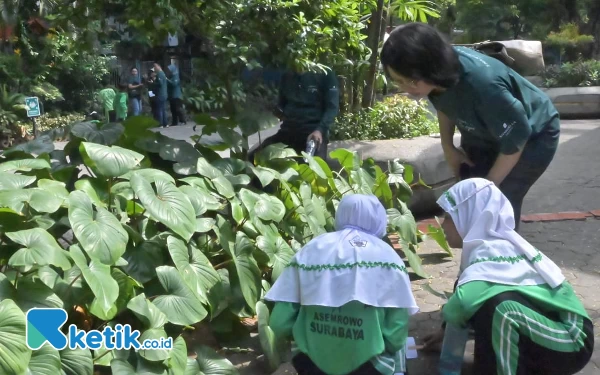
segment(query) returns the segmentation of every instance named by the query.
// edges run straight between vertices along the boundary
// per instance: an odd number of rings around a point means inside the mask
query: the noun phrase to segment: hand
[[[322,143],[323,139],[323,137],[321,131],[317,130],[316,130],[308,136],[307,141],[307,142],[312,139],[319,145]]]
[[[442,345],[444,336],[444,329],[440,327],[440,329],[433,333],[425,336],[424,340],[424,344],[422,350],[424,351],[437,352],[441,352]]]
[[[447,161],[456,178],[460,178],[460,165],[463,163],[467,164],[472,167],[476,166],[468,157],[465,152],[461,149],[454,147],[444,151],[444,153]]]

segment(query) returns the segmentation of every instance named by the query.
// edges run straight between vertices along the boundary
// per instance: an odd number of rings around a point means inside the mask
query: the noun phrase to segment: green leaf
[[[15,301],[21,310],[26,311],[32,308],[64,308],[64,303],[50,288],[39,279],[32,276],[25,276],[18,279],[17,290],[13,285],[9,279],[4,274],[0,274],[0,299],[10,299]]]
[[[264,220],[269,220],[277,222],[281,221],[285,214],[285,206],[277,197],[262,193],[260,194],[255,193],[248,189],[242,188],[239,193],[240,198],[248,211],[250,216],[256,216]]]
[[[157,268],[158,279],[168,295],[161,295],[154,300],[154,304],[165,314],[171,323],[178,325],[193,325],[203,320],[208,315],[200,300],[192,290],[188,287],[176,268],[168,266],[162,266]]]
[[[7,207],[18,213],[25,214],[29,214],[28,207],[32,208],[36,211],[42,213],[54,213],[61,207],[65,200],[56,197],[41,189],[35,188],[31,188],[29,189],[20,189],[0,191],[0,206]]]
[[[188,358],[186,369],[184,375],[239,375],[238,371],[229,360],[218,355],[219,354],[209,347],[204,345],[195,347],[196,359]]]
[[[362,163],[359,154],[356,152],[348,151],[350,150],[340,148],[335,150],[330,153],[330,158],[337,160],[342,167],[348,172],[353,170],[357,170],[361,167]]]
[[[261,166],[256,166],[251,165],[250,167],[254,174],[260,181],[263,187],[265,187],[271,183],[275,179],[279,177],[280,179],[280,176],[278,172],[270,168],[265,167]]]
[[[202,212],[203,210],[207,210],[214,211],[219,210],[223,208],[223,204],[212,194],[208,190],[197,184],[198,180],[203,181],[203,179],[197,178],[192,178],[196,180],[190,186],[186,185],[179,187],[179,188],[190,200],[194,206],[196,213],[203,212],[196,215],[198,216],[203,214],[207,211]],[[191,180],[184,181],[185,179],[181,180],[190,184]]]
[[[79,241],[81,245],[91,257],[98,260],[102,263],[108,265],[113,265],[124,254],[129,237],[126,231],[116,217],[104,208],[97,207],[95,212],[90,199],[83,191],[72,191],[69,197],[69,204],[68,217],[75,236]]]
[[[134,151],[115,146],[105,146],[93,143],[82,142],[80,146],[80,150],[84,158],[85,164],[90,167],[99,174],[105,177],[118,177],[132,170],[138,166],[145,156]]]
[[[295,254],[293,250],[281,236],[259,236],[256,241],[256,246],[269,256],[270,261],[268,265],[273,268],[272,275],[272,282],[276,281]]]
[[[239,159],[229,158],[225,158],[217,160],[212,163],[213,166],[223,173],[223,174],[230,182],[234,186],[244,185],[248,185],[251,181],[250,177],[242,172],[245,172],[246,168],[246,162]]]
[[[168,248],[174,263],[186,284],[200,299],[204,303],[208,303],[208,292],[221,281],[216,271],[206,256],[191,243],[187,245],[181,240],[171,235],[167,240]]]
[[[69,349],[68,347],[60,351],[60,354],[62,366],[62,371],[61,375],[93,375],[93,364],[92,355],[89,349]]]
[[[145,359],[152,362],[163,361],[169,358],[169,353],[170,349],[143,349],[143,348],[138,351],[139,355]],[[168,338],[167,334],[163,328],[151,328],[144,331],[143,332],[140,337],[140,342],[144,342],[146,340],[155,340],[160,341],[161,338]]]
[[[111,364],[112,375],[166,375],[167,371],[165,367],[162,363],[158,362],[150,362],[139,356],[137,358],[137,365],[135,369],[130,363],[123,359],[112,359]]]
[[[162,328],[168,321],[168,317],[150,301],[146,297],[144,293],[142,293],[130,300],[127,306],[136,316],[143,323],[146,328]]]
[[[415,274],[423,278],[427,278],[429,277],[425,272],[422,267],[422,262],[420,257],[416,254],[416,250],[414,246],[403,241],[402,242],[402,250],[406,257],[411,268]]]
[[[78,190],[84,191],[92,201],[94,205],[99,207],[106,208],[107,206],[105,201],[108,201],[109,195],[107,190],[108,186],[105,181],[101,180],[97,178],[84,178],[75,182],[75,189]]]
[[[47,135],[41,135],[33,140],[20,144],[13,146],[8,149],[4,150],[3,155],[8,156],[14,154],[18,154],[22,152],[26,154],[37,156],[46,153],[51,153],[55,149],[54,145],[54,141]]]
[[[0,172],[8,172],[23,171],[28,172],[33,170],[42,169],[50,169],[51,167],[47,160],[37,158],[39,159],[24,159],[7,161],[0,164]]]
[[[306,152],[302,152],[302,154],[307,161],[308,159],[308,165],[311,170],[320,178],[322,179],[326,179],[333,176],[331,176],[331,171],[327,166],[327,170],[329,171],[329,176],[328,175],[323,168],[321,164],[317,162],[316,158],[312,156],[307,154]]]
[[[411,244],[417,244],[418,241],[416,231],[417,229],[416,222],[413,215],[404,202],[398,201],[399,204],[398,209],[393,208],[387,210],[388,221],[390,226],[394,229],[391,232],[397,231],[402,239]]]
[[[187,366],[187,358],[188,360],[187,351],[187,346],[183,337],[179,336],[174,342],[173,348],[171,352],[170,357],[168,362],[170,367],[169,372],[170,375],[176,375],[183,374]]]
[[[268,308],[262,301],[258,301],[256,305],[256,309],[258,321],[259,340],[268,362],[270,372],[276,371],[282,362],[275,334],[269,325],[270,315]]]
[[[197,163],[197,169],[199,174],[205,177],[210,180],[214,187],[217,193],[227,198],[231,198],[235,195],[235,191],[231,183],[223,174],[223,173],[213,166],[204,158],[200,157]]]
[[[428,225],[428,232],[426,233],[427,237],[434,239],[438,244],[448,255],[453,256],[453,254],[448,243],[444,232],[438,218],[436,216],[436,220],[438,224],[438,227],[434,227],[432,224]]]
[[[56,375],[60,373],[61,367],[61,359],[58,351],[48,344],[43,346],[39,349],[32,352],[31,360],[30,360],[26,374],[29,375]]]
[[[110,320],[116,315],[117,309],[115,303],[119,296],[119,284],[112,278],[109,266],[92,259],[88,265],[85,255],[81,250],[77,244],[70,247],[71,255],[76,265],[80,269],[85,280],[96,298],[95,298],[90,307],[90,312],[104,320]]]
[[[155,181],[156,193],[150,182],[140,175],[134,174],[131,178],[131,184],[135,193],[149,214],[154,218],[168,227],[188,242],[196,230],[196,218],[193,206],[189,199],[172,183],[167,181]]]
[[[253,256],[254,247],[246,235],[242,232],[237,232],[234,238],[232,227],[220,214],[217,219],[218,233],[219,240],[223,249],[233,260],[233,267],[229,271],[231,280],[232,288],[240,291],[244,298],[248,306],[254,307],[257,300],[260,294],[260,271]]]
[[[277,159],[286,159],[291,158],[299,156],[298,155],[295,150],[286,145],[282,143],[276,143],[266,147],[260,151],[256,153],[256,158],[257,156],[259,162],[256,164],[263,165],[265,162],[270,161]]]
[[[27,347],[25,339],[26,337],[26,321],[24,313],[18,307],[13,300],[6,299],[0,302],[0,373],[5,374],[20,374],[26,371],[27,365],[30,361],[32,351]]]
[[[66,187],[65,183],[58,181],[46,179],[40,179],[37,184],[39,189],[49,193],[53,196],[59,199],[64,203],[68,198],[69,193]]]
[[[121,178],[129,181],[133,174],[136,174],[143,177],[147,180],[151,182],[155,182],[161,180],[169,181],[170,182],[175,183],[175,179],[170,175],[162,170],[151,168],[145,168],[137,170],[128,172],[120,177]]]
[[[215,220],[211,218],[197,218],[196,221],[197,225],[196,228],[196,232],[200,233],[204,233],[208,232],[212,230],[215,224]]]
[[[119,292],[118,297],[115,303],[117,310],[117,314],[120,314],[126,308],[129,301],[136,296],[136,288],[140,288],[143,286],[116,267],[111,270],[111,275],[113,279],[117,282],[119,288]]]
[[[303,206],[298,208],[298,213],[300,214],[301,220],[309,225],[310,230],[315,237],[326,232],[324,227],[326,223],[324,211],[324,207],[315,195],[313,196],[309,184],[303,183],[300,187],[300,194]]]
[[[6,172],[0,172],[0,191],[5,190],[22,189],[32,184],[36,181],[36,176],[28,176],[17,174],[10,173]]]
[[[128,274],[141,283],[145,283],[155,278],[156,276],[156,267],[165,264],[165,260],[163,255],[162,246],[158,243],[154,241],[144,241],[134,248],[129,248],[123,256],[128,263],[125,269]]]
[[[369,195],[373,194],[373,188],[376,182],[375,178],[368,173],[368,171],[363,168],[359,168],[350,172],[350,178],[352,182],[352,186],[354,191],[358,194],[362,194]]]
[[[404,176],[405,172],[412,182],[413,176],[413,168],[410,166],[406,166],[406,167],[399,162],[399,159],[395,159],[392,161],[388,161],[388,183],[394,185],[401,189],[401,193],[406,200],[412,196],[412,190],[409,184],[410,183],[405,180]]]
[[[67,270],[71,268],[71,264],[67,255],[68,253],[61,248],[52,235],[45,230],[40,228],[25,230],[16,232],[6,233],[7,237],[14,242],[25,246],[12,255],[8,263],[11,267],[20,267],[22,272],[29,272],[32,268],[52,265]]]
[[[110,145],[116,143],[124,132],[124,127],[118,123],[110,123],[98,126],[98,124],[91,122],[81,122],[73,125],[71,129],[71,134],[75,135],[76,137],[84,139],[85,141],[102,145]]]

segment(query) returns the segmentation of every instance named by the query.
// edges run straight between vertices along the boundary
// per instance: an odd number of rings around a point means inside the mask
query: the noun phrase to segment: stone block
[[[590,87],[566,87],[543,89],[550,98],[563,118],[583,118],[600,116],[600,86],[594,86]]]

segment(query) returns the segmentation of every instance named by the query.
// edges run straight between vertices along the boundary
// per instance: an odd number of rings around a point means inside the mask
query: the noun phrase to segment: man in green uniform
[[[168,87],[167,78],[159,63],[154,62],[154,69],[156,73],[156,78],[154,84],[153,91],[156,96],[156,111],[159,123],[163,128],[169,126],[167,120],[166,107],[166,103],[168,99]]]
[[[442,145],[446,159],[457,178],[484,177],[494,182],[509,199],[515,211],[516,227],[518,231],[523,200],[530,188],[545,171],[553,159],[559,143],[560,125],[559,114],[547,95],[534,85],[498,60],[470,49],[450,45],[437,30],[425,24],[413,23],[398,27],[391,33],[382,50],[381,59],[386,71],[406,92],[421,97],[428,96],[438,113]],[[456,126],[460,131],[462,149],[456,148],[452,142]]]
[[[254,162],[255,153],[271,144],[282,143],[294,149],[298,154],[306,150],[307,142],[311,139],[315,141],[317,147],[315,155],[326,160],[329,131],[339,111],[339,94],[337,77],[332,70],[328,69],[327,73],[306,72],[302,73],[295,71],[285,73],[282,77],[280,83],[278,109],[282,120],[281,128],[276,134],[268,138],[255,150],[249,154],[249,161]]]
[[[186,122],[183,115],[183,110],[182,91],[181,87],[180,76],[177,66],[173,64],[168,66],[169,74],[167,81],[168,83],[168,95],[171,113],[172,115],[172,126],[176,126],[180,124],[185,125]]]

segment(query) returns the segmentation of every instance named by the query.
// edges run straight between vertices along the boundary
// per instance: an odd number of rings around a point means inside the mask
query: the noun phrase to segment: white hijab
[[[378,307],[407,308],[412,315],[419,310],[411,290],[409,277],[405,265],[394,249],[380,239],[386,235],[387,217],[385,209],[376,197],[356,194],[346,196],[341,200],[336,213],[336,232],[324,234],[315,238],[297,253],[269,291],[265,296],[266,300],[332,307],[339,307],[351,301],[359,301],[366,305]]]
[[[438,203],[452,218],[458,232],[463,239],[463,247],[458,285],[477,280],[509,285],[536,285],[547,284],[554,288],[562,284],[565,278],[558,266],[514,231],[515,225],[513,208],[502,192],[490,181],[480,178],[474,178],[460,181],[441,196]]]

